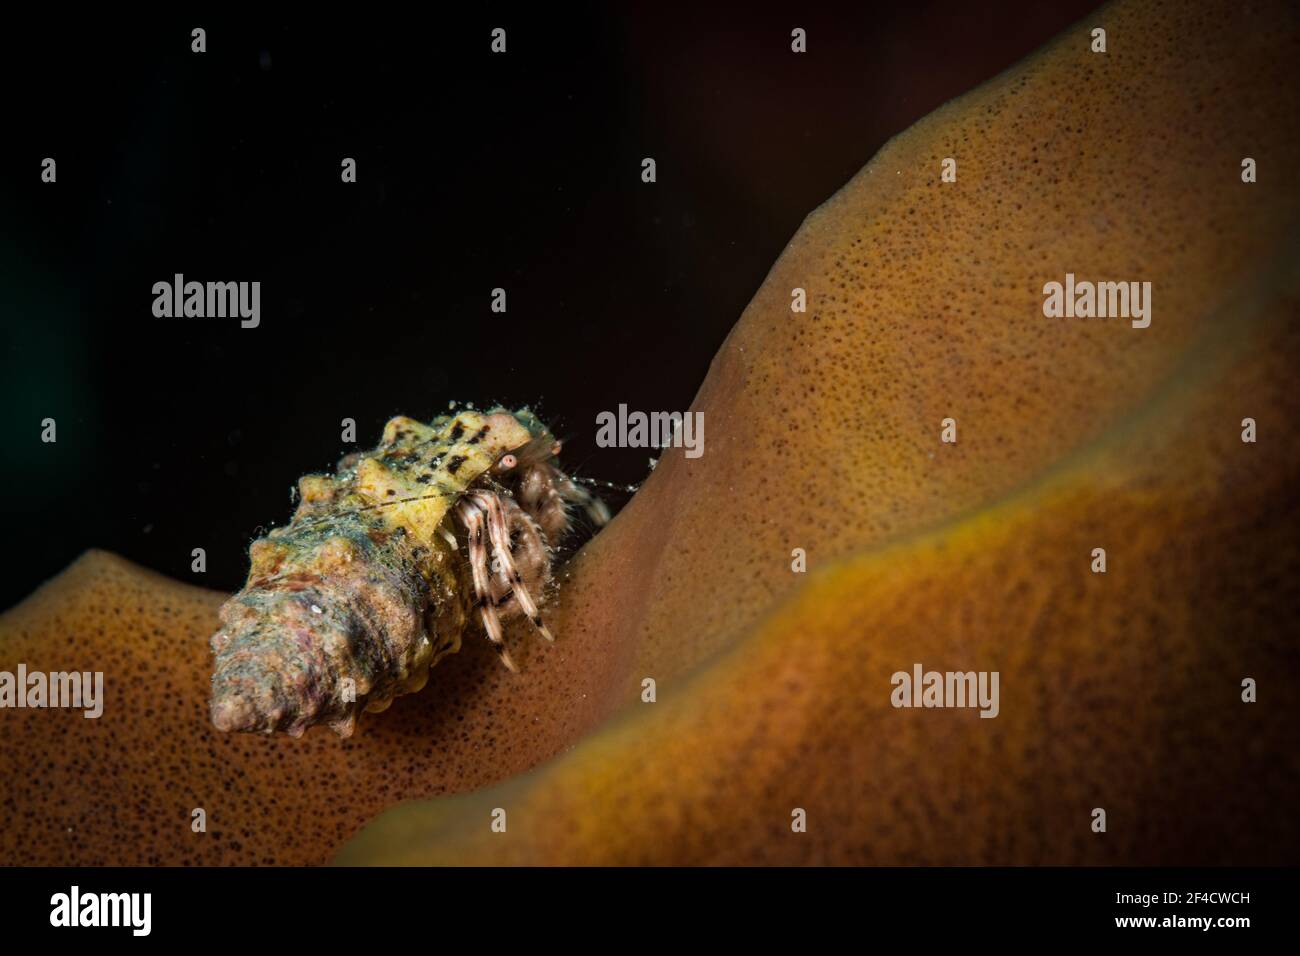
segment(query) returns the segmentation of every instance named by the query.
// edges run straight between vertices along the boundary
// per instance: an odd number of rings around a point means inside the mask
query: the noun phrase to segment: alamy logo
[[[213,318],[240,317],[242,328],[256,328],[260,323],[260,281],[210,282],[184,281],[184,274],[175,274],[173,282],[160,281],[155,283],[152,290],[154,295],[153,314],[159,318]]]
[[[17,673],[0,670],[0,708],[67,708],[84,710],[83,718],[98,719],[103,713],[104,672],[28,672],[25,663],[18,663]]]
[[[81,893],[78,886],[73,885],[69,893],[56,893],[51,898],[50,924],[55,927],[131,927],[134,936],[149,936],[151,929],[151,893],[145,893]]]
[[[1133,281],[1109,282],[1076,281],[1074,273],[1066,273],[1064,284],[1054,281],[1046,282],[1043,288],[1044,299],[1043,314],[1048,317],[1111,318],[1131,318],[1133,328],[1148,328],[1151,322],[1151,305],[1152,283]]]
[[[703,413],[657,412],[647,413],[639,411],[629,413],[627,404],[619,404],[617,413],[603,410],[596,417],[597,430],[596,443],[599,447],[663,448],[682,447],[687,458],[698,458],[703,454],[704,434]]]
[[[980,707],[980,718],[995,718],[1000,711],[999,696],[999,672],[923,672],[922,663],[914,663],[912,674],[900,670],[891,676],[892,691],[891,702],[895,708],[916,707],[933,708]]]

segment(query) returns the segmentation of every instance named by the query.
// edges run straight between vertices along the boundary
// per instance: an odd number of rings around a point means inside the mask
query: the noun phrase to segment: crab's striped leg
[[[474,492],[471,496],[487,514],[487,525],[496,558],[499,563],[501,581],[517,599],[521,608],[541,635],[548,641],[554,642],[553,636],[542,620],[538,608],[514,562],[512,555],[508,528],[500,499],[494,494],[483,492]]]
[[[492,598],[488,569],[487,547],[485,541],[485,522],[483,512],[475,502],[466,498],[457,505],[457,512],[467,531],[467,547],[476,600],[485,632],[506,667],[513,672],[518,672],[505,644],[500,621]]]
[[[554,540],[558,539],[569,525],[565,502],[555,487],[554,469],[544,462],[521,469],[516,493],[525,511],[535,518],[547,535]]]
[[[557,469],[553,469],[555,473],[554,484],[558,486],[558,493],[563,500],[575,503],[583,508],[589,518],[598,528],[602,527],[612,519],[608,507],[601,499],[582,487]]]

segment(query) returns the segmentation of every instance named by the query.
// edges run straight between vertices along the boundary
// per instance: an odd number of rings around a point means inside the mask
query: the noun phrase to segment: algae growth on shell
[[[213,636],[212,723],[220,730],[302,733],[311,725],[325,722],[343,737],[352,734],[359,711],[381,712],[398,696],[421,690],[433,665],[458,649],[475,616],[506,665],[515,669],[500,632],[500,620],[525,613],[545,638],[551,640],[537,607],[549,582],[556,542],[570,529],[570,508],[582,508],[599,524],[607,517],[602,504],[558,469],[559,444],[529,409],[480,412],[467,408],[425,424],[404,416],[390,420],[376,449],[344,457],[334,475],[307,475],[299,481],[300,504],[290,523],[251,544],[248,584],[220,608],[221,629]]]

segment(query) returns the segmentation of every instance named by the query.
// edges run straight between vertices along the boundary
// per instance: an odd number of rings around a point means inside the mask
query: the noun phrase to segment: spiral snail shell
[[[360,711],[381,712],[397,697],[423,688],[431,665],[460,649],[463,633],[479,623],[506,665],[515,670],[502,636],[501,621],[524,614],[547,640],[551,639],[537,608],[550,577],[555,543],[570,528],[573,509],[583,508],[597,526],[609,519],[606,507],[557,467],[558,442],[527,408],[514,412],[499,408],[484,412],[465,410],[422,423],[408,417],[391,418],[376,449],[344,457],[333,475],[308,475],[299,480],[300,503],[289,524],[251,543],[248,583],[220,608],[220,628],[209,643],[215,656],[210,712],[217,730],[301,733],[322,722],[344,737],[352,734]]]

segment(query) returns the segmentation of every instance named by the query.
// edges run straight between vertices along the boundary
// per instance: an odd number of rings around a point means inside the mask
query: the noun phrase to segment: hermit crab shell
[[[209,642],[215,655],[210,718],[219,730],[285,731],[296,736],[315,723],[328,723],[344,737],[352,733],[359,710],[382,711],[397,696],[421,689],[431,666],[442,657],[458,650],[470,607],[451,526],[451,510],[467,489],[508,453],[554,440],[531,412],[494,409],[484,413],[467,410],[425,424],[404,416],[390,420],[376,449],[344,457],[334,475],[307,475],[299,481],[300,504],[290,523],[253,542],[250,549],[251,568],[246,586],[220,608],[220,629]]]

